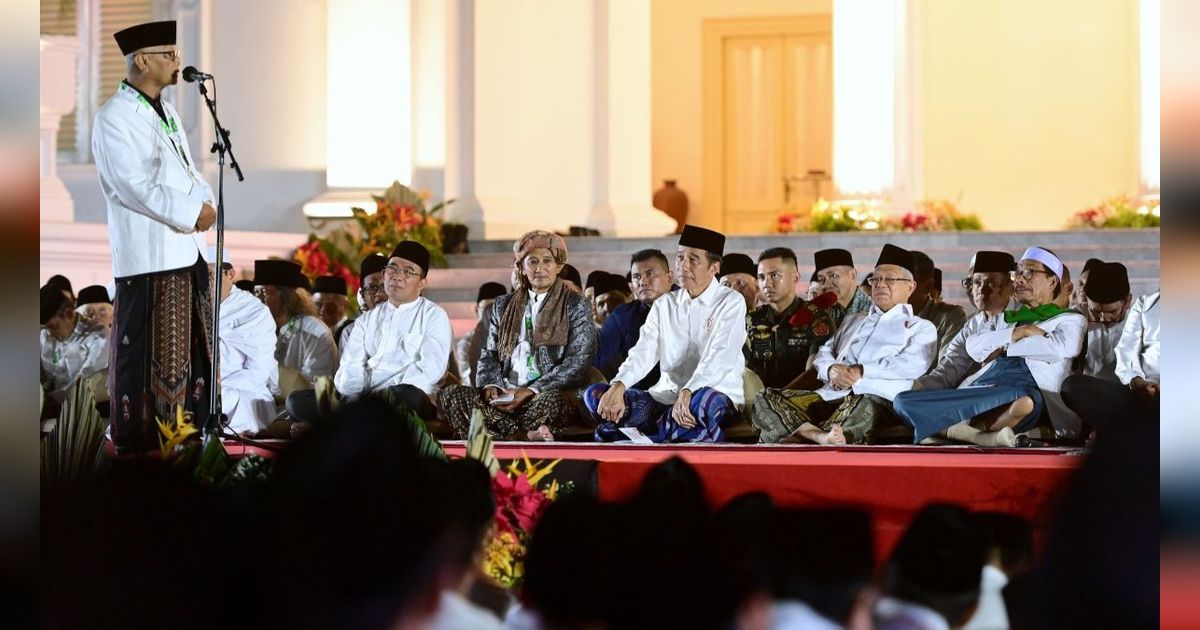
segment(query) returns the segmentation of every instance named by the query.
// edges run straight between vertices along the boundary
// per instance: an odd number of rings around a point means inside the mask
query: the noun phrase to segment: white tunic
[[[323,376],[332,377],[338,364],[337,348],[330,330],[317,316],[303,315],[291,319],[278,329],[275,356],[278,365],[299,371],[309,382],[314,384],[317,378]]]
[[[991,316],[985,311],[978,311],[967,320],[962,328],[948,344],[938,364],[926,375],[916,380],[914,388],[927,390],[956,388],[965,378],[979,368],[979,364],[971,357],[966,348],[966,340],[977,333],[996,331],[1003,323],[1003,312]]]
[[[274,357],[276,328],[268,307],[252,294],[233,286],[228,296],[222,301],[219,336],[222,408],[230,420],[229,428],[236,432],[256,431],[266,427],[274,417],[275,409],[271,386],[278,378],[278,365]]]
[[[1159,344],[1160,326],[1160,291],[1137,298],[1126,318],[1120,342],[1116,348],[1116,364],[1114,369],[1115,375],[1121,383],[1127,385],[1137,376],[1155,383],[1160,383],[1160,348]]]
[[[660,404],[673,404],[684,387],[693,393],[701,388],[710,387],[726,395],[736,406],[744,405],[743,378],[746,363],[742,350],[746,337],[745,319],[746,309],[745,298],[739,293],[714,281],[694,300],[685,289],[678,289],[654,302],[640,332],[639,340],[629,352],[613,380],[622,382],[628,386],[643,379],[656,364],[660,366],[661,378],[647,392]]]
[[[1065,405],[1060,394],[1062,382],[1070,375],[1072,360],[1081,353],[1086,327],[1086,318],[1078,312],[1070,311],[1036,324],[1040,328],[1046,332],[1045,336],[1026,337],[1016,342],[1011,341],[1014,324],[1005,322],[1002,328],[994,332],[983,332],[970,337],[967,342],[967,348],[973,359],[982,363],[995,349],[1005,348],[1007,356],[1024,358],[1030,372],[1042,393],[1052,423],[1057,431],[1064,436],[1076,436],[1082,424],[1079,417]],[[994,362],[983,366],[980,370],[966,379],[959,387],[968,387],[991,368]]]
[[[60,341],[42,327],[40,334],[40,352],[41,368],[49,378],[44,386],[48,397],[60,402],[64,400],[69,387],[76,378],[87,378],[96,372],[107,367],[108,358],[107,349],[107,331],[103,328],[89,328],[81,321],[77,321],[77,325],[68,338]]]
[[[433,396],[437,384],[445,374],[452,335],[451,323],[444,309],[424,297],[419,297],[414,301],[396,306],[388,302],[380,304],[358,318],[350,331],[334,381],[338,392],[348,398],[355,398],[365,393],[401,384],[412,385]]]
[[[215,204],[212,190],[194,165],[178,113],[164,100],[162,106],[169,122],[164,122],[149,103],[134,89],[122,82],[116,94],[101,107],[94,119],[92,147],[101,187],[108,209],[108,227],[115,278],[188,267],[205,255],[205,237],[194,228],[204,202]]]
[[[1116,360],[1115,350],[1121,338],[1123,327],[1123,322],[1117,322],[1110,324],[1096,322],[1088,323],[1084,374],[1111,381],[1118,381],[1115,374]]]
[[[911,389],[913,381],[927,372],[937,354],[937,329],[931,322],[915,315],[910,304],[895,304],[886,314],[874,304],[868,312],[848,315],[835,335],[820,348],[814,363],[818,376],[826,385],[816,392],[826,401],[841,399],[851,393],[876,395],[891,400],[899,393]],[[859,364],[863,367],[862,377],[849,390],[836,390],[830,385],[829,368],[836,364],[852,365]]]

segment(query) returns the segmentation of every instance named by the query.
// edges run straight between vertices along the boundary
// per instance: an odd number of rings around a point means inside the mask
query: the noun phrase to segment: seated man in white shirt
[[[74,301],[59,287],[48,284],[40,288],[40,367],[42,387],[45,391],[46,399],[42,414],[44,418],[56,417],[71,384],[78,378],[87,378],[94,373],[107,367],[108,356],[106,331],[101,328],[88,328],[74,310]]]
[[[113,319],[113,307],[109,291],[106,287],[99,285],[91,285],[80,290],[76,302],[76,311],[85,325],[90,328],[103,328],[106,335],[111,330]]]
[[[300,265],[290,260],[255,260],[255,293],[269,308],[277,328],[275,358],[279,366],[296,370],[312,384],[321,376],[332,377],[337,365],[337,347],[330,330],[317,316],[316,309],[304,288],[306,281],[302,274]]]
[[[874,618],[876,628],[880,630],[948,630],[960,627],[970,619],[979,601],[982,570],[986,561],[987,547],[986,534],[975,516],[960,507],[946,504],[931,504],[918,512],[896,546],[884,570],[883,596],[876,603]]]
[[[431,398],[436,395],[438,383],[445,373],[452,335],[450,320],[445,310],[420,295],[427,285],[430,254],[425,247],[414,241],[402,241],[393,250],[384,271],[384,283],[387,300],[379,303],[357,320],[347,339],[334,380],[335,388],[342,398],[350,400],[387,389],[393,400],[403,404],[424,420],[437,417]],[[311,422],[316,414],[315,391],[302,389],[288,397],[288,410],[297,418]]]
[[[219,351],[222,412],[228,417],[228,428],[239,434],[253,435],[268,425],[275,416],[275,403],[270,384],[278,380],[278,365],[275,359],[276,326],[269,309],[252,294],[233,285],[233,266],[226,262],[221,265],[222,289],[219,328]],[[209,278],[215,278],[217,264],[209,263]],[[207,258],[211,261],[216,259],[215,247],[210,247]]]
[[[1085,314],[1089,320],[1086,337],[1083,374],[1116,383],[1116,350],[1121,338],[1125,320],[1134,299],[1131,293],[1127,269],[1122,263],[1099,262],[1089,270],[1089,277],[1084,289]]]
[[[1135,421],[1150,409],[1158,407],[1160,398],[1160,291],[1137,298],[1125,320],[1120,339],[1114,352],[1116,362],[1114,370],[1117,382],[1111,382],[1083,375],[1075,375],[1067,378],[1063,384],[1062,395],[1067,405],[1100,432],[1113,427],[1113,423]]]
[[[968,376],[978,370],[980,366],[967,352],[966,340],[978,332],[999,330],[1004,324],[1003,313],[1012,304],[1013,284],[1009,274],[1016,269],[1016,260],[1010,253],[995,251],[979,251],[972,257],[968,277],[962,281],[977,311],[967,321],[945,348],[938,363],[930,373],[915,380],[912,390],[955,388]]]
[[[910,389],[914,380],[927,372],[935,359],[937,348],[937,329],[931,322],[916,316],[907,301],[915,285],[913,276],[914,258],[910,251],[886,243],[870,279],[872,307],[867,312],[847,315],[836,335],[821,347],[814,362],[818,377],[825,385],[817,391],[767,388],[761,391],[755,403],[752,419],[764,443],[797,443],[812,442],[831,445],[875,443],[886,430],[903,429],[892,411],[892,400],[898,393]]]
[[[722,422],[744,404],[743,384],[746,301],[741,294],[717,282],[726,236],[711,230],[687,225],[680,236],[675,272],[680,288],[654,301],[638,339],[610,384],[594,384],[585,391],[584,402],[598,425],[594,435],[598,441],[620,441],[632,439],[623,429],[634,429],[655,442],[718,442],[723,440]],[[661,378],[648,390],[629,389],[627,385],[641,381],[658,364]]]
[[[1046,412],[1056,431],[1064,437],[1077,437],[1081,428],[1079,418],[1063,404],[1059,390],[1083,344],[1086,324],[1084,315],[1054,303],[1065,293],[1063,263],[1053,252],[1039,247],[1029,247],[1012,275],[1015,295],[1023,308],[1005,312],[1003,326],[992,332],[979,332],[967,339],[967,352],[984,367],[953,389],[912,391],[897,395],[894,409],[904,421],[915,429],[914,441],[919,442],[944,432],[946,437],[983,446],[1015,446],[1016,434],[1036,427]]]
[[[313,283],[313,302],[318,312],[318,316],[332,332],[335,340],[340,342],[342,333],[350,321],[347,316],[349,306],[348,289],[346,281],[342,276],[318,276]]]

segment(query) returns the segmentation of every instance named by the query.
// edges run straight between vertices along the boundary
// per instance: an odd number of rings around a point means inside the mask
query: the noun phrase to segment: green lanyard
[[[526,334],[526,339],[529,344],[529,352],[526,360],[527,364],[527,381],[532,382],[536,380],[540,377],[540,372],[537,367],[535,357],[535,352],[533,344],[533,319],[532,308],[533,302],[531,299],[527,304],[524,319],[524,323]]]
[[[185,165],[190,166],[189,162],[179,143],[176,142],[176,138],[179,131],[179,127],[174,117],[166,113],[166,118],[159,117],[159,123],[178,155]],[[119,89],[132,91],[139,102],[148,108],[154,111],[154,107],[142,93],[122,82],[119,85]],[[155,113],[157,117],[157,111]]]

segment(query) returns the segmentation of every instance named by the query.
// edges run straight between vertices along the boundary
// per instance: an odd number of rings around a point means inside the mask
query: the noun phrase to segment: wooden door
[[[779,214],[787,208],[807,209],[818,194],[828,194],[832,159],[832,51],[828,19],[722,20],[706,32],[705,121],[705,204],[715,204],[717,210],[708,214],[722,217],[723,229],[729,234],[759,234],[769,232]]]

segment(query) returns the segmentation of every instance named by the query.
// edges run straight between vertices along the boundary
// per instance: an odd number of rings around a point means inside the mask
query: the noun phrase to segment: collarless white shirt
[[[229,428],[237,432],[257,430],[267,427],[274,415],[275,407],[270,383],[278,381],[278,364],[275,359],[276,328],[268,307],[250,293],[232,286],[229,294],[222,302],[219,326],[222,406],[230,421]]]
[[[312,384],[321,376],[333,376],[338,364],[338,354],[337,347],[330,330],[317,316],[303,315],[291,319],[278,329],[275,357],[280,366],[297,370]]]
[[[1121,338],[1124,325],[1124,320],[1108,325],[1104,323],[1092,322],[1088,323],[1084,374],[1107,380],[1114,381],[1118,380],[1115,373],[1116,359],[1115,351]]]
[[[525,315],[523,313],[519,333],[518,344],[514,350],[510,364],[511,368],[505,378],[519,388],[530,384],[528,359],[535,354],[525,321]],[[548,292],[539,294],[531,289],[526,291],[528,296],[526,308],[532,324],[536,325],[538,315],[546,300]]]
[[[965,378],[979,368],[979,364],[971,357],[966,348],[966,340],[972,336],[981,332],[992,332],[998,330],[1004,324],[1003,310],[993,315],[983,311],[978,311],[969,318],[961,329],[949,343],[936,366],[926,375],[916,380],[914,385],[919,384],[921,389],[927,390],[956,388]]]
[[[742,351],[746,336],[745,322],[746,310],[745,298],[739,293],[718,283],[715,278],[695,299],[682,287],[654,301],[639,334],[639,340],[629,352],[613,380],[619,381],[628,387],[644,378],[656,364],[660,366],[660,380],[647,391],[660,404],[673,404],[682,388],[694,392],[704,387],[710,387],[727,396],[736,406],[744,405],[743,378],[746,363]]]
[[[934,324],[914,314],[911,305],[903,303],[894,305],[886,313],[874,304],[868,312],[848,315],[835,335],[820,348],[814,363],[818,376],[826,385],[815,392],[827,401],[840,399],[850,394],[872,394],[891,400],[899,393],[911,389],[913,381],[927,372],[937,354],[937,331]],[[830,385],[829,368],[836,364],[852,365],[859,364],[863,369],[862,376],[851,389],[837,390]]]
[[[402,384],[413,385],[431,396],[447,370],[452,332],[450,320],[444,309],[423,296],[413,301],[396,306],[387,301],[378,305],[357,319],[345,344],[334,383],[337,390],[345,397],[354,398],[368,392]]]
[[[1128,385],[1136,376],[1155,383],[1160,383],[1160,373],[1159,369],[1160,353],[1159,339],[1160,331],[1160,291],[1137,298],[1126,318],[1120,341],[1116,348],[1116,364],[1114,368],[1115,377],[1123,384]]]

